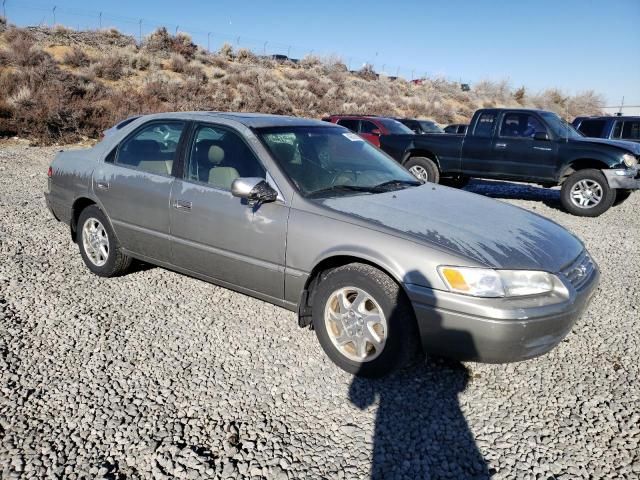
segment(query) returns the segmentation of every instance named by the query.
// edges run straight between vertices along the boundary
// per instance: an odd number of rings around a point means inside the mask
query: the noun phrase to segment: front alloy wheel
[[[323,272],[312,294],[312,322],[318,341],[329,358],[342,369],[350,373],[366,377],[380,377],[406,365],[420,350],[416,321],[413,309],[405,293],[393,279],[373,266],[359,263],[352,263]]]
[[[326,303],[324,315],[326,328],[332,342],[338,351],[351,360],[359,362],[367,362],[375,359],[381,354],[384,348],[388,329],[384,313],[374,298],[367,292],[357,287],[349,286],[337,290],[332,293]]]

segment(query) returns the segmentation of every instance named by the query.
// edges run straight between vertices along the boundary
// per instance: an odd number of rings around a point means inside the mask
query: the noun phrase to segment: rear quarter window
[[[496,112],[485,112],[480,115],[474,129],[474,136],[482,138],[489,138],[492,136],[494,127],[496,120]]]

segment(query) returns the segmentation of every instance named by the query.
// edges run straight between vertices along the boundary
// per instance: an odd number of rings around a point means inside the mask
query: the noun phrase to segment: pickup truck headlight
[[[554,290],[554,276],[546,272],[538,271],[514,270],[498,270],[467,267],[441,266],[437,269],[444,281],[451,291],[458,293],[479,297],[509,297],[542,294]]]
[[[634,155],[628,153],[623,155],[622,159],[624,164],[628,167],[632,167],[638,164],[638,160],[637,159]]]

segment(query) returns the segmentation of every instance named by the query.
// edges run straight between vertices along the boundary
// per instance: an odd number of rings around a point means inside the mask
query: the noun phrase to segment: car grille
[[[563,275],[568,279],[571,284],[576,290],[580,290],[585,284],[587,284],[593,275],[597,268],[596,264],[585,250],[578,257],[578,258],[562,271]]]

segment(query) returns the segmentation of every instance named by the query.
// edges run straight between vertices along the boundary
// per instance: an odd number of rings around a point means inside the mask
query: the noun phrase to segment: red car
[[[321,119],[325,121],[338,124],[349,129],[374,145],[380,148],[380,136],[392,134],[413,134],[414,132],[401,123],[391,118],[365,115],[332,115]]]

